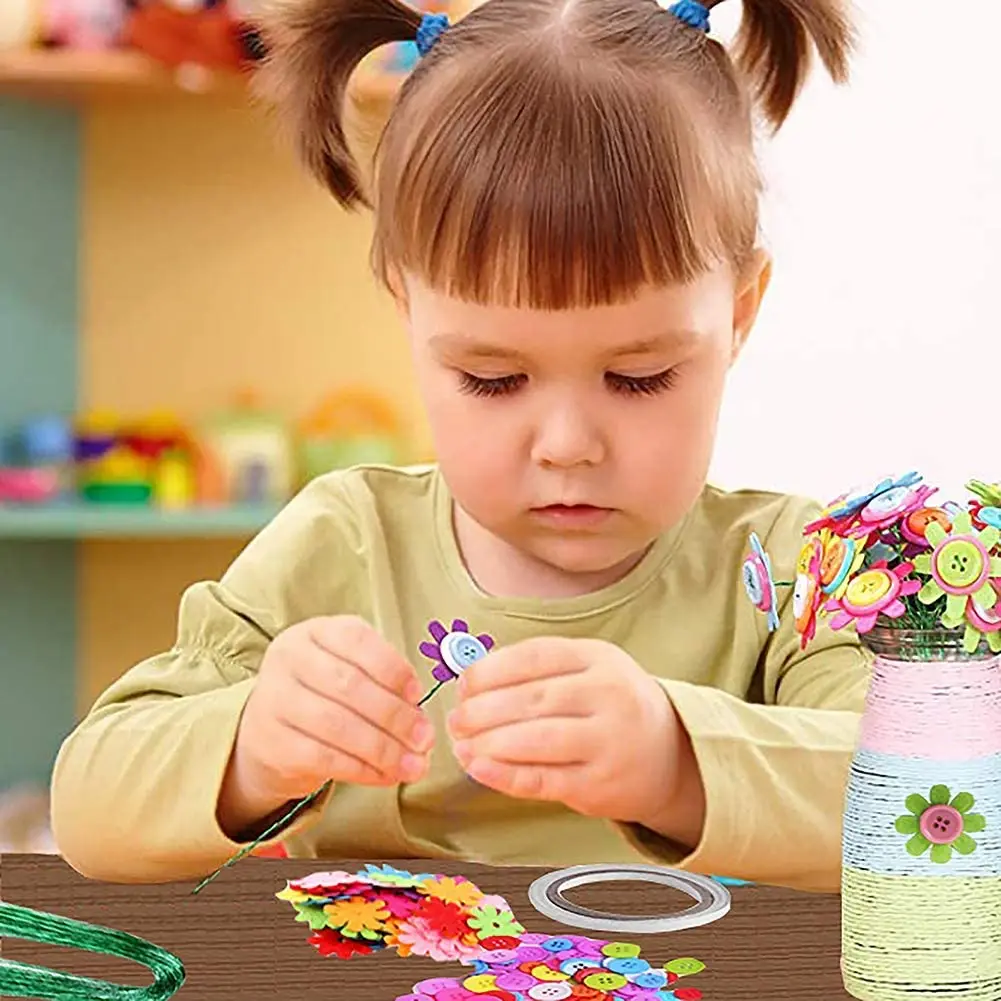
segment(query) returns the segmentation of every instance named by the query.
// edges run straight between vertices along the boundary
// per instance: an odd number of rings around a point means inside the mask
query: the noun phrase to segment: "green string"
[[[233,855],[210,875],[206,877],[193,889],[192,894],[198,894],[202,889],[213,881],[226,869],[231,867],[251,853],[260,845],[289,825],[301,813],[326,793],[332,784],[332,780],[328,780],[318,789],[293,804],[291,808],[252,842]],[[422,706],[451,678],[444,681],[440,681],[425,694],[417,704],[418,708]]]
[[[155,981],[147,987],[125,986],[6,959],[0,959],[0,997],[34,998],[49,1001],[165,1001],[177,992],[185,981],[185,971],[180,959],[168,951],[145,940],[124,932],[0,901],[0,940],[6,937],[66,946],[134,961],[150,969]]]

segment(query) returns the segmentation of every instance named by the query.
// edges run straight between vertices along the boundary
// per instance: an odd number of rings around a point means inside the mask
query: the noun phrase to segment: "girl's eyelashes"
[[[460,387],[463,392],[471,395],[483,397],[491,397],[510,394],[518,388],[527,380],[527,376],[521,375],[510,375],[492,378],[480,378],[464,371],[460,373]]]
[[[606,373],[606,381],[617,392],[641,395],[654,395],[671,389],[675,384],[677,377],[677,369],[669,368],[658,373],[648,376],[639,377],[622,375],[614,373]]]
[[[671,389],[675,384],[677,373],[676,369],[670,368],[650,376],[629,376],[610,372],[605,374],[606,382],[614,392],[629,395],[644,395],[651,396]],[[482,378],[463,371],[459,373],[461,391],[470,395],[482,397],[493,397],[511,394],[523,386],[528,379],[523,373],[490,378]]]

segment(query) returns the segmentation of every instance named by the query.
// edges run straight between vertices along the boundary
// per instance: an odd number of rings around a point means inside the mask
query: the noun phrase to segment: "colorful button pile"
[[[415,985],[413,992],[399,997],[395,1001],[474,1001],[491,998],[503,1001],[560,1001],[566,999],[609,1001],[697,1001],[703,996],[699,989],[675,987],[680,978],[702,972],[704,964],[693,958],[674,959],[658,969],[640,957],[640,946],[573,935],[557,937],[525,932],[504,897],[486,894],[464,877],[409,873],[388,865],[369,865],[357,873],[321,872],[291,882],[275,896],[294,905],[297,920],[308,925],[312,932],[309,941],[322,955],[348,958],[390,948],[402,956],[417,955],[473,967],[472,972],[462,977],[427,979]]]
[[[488,957],[463,962],[474,967],[473,972],[465,977],[428,979],[415,985],[412,993],[399,996],[395,1001],[484,1001],[489,998],[501,1001],[684,1001],[699,1001],[703,995],[698,988],[674,987],[681,978],[703,971],[705,964],[694,958],[677,958],[658,969],[640,957],[640,946],[631,943],[606,941],[577,935],[555,936],[524,932],[518,945],[507,949],[497,949]]]

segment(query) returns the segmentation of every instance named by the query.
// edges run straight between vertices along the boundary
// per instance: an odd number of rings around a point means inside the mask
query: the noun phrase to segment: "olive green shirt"
[[[104,693],[61,749],[52,778],[52,813],[56,842],[67,861],[85,875],[112,881],[158,882],[204,876],[242,847],[225,836],[216,819],[217,799],[241,715],[269,642],[283,629],[312,617],[354,613],[368,621],[414,664],[429,689],[433,664],[419,649],[434,619],[449,627],[455,619],[502,645],[541,635],[600,638],[618,644],[662,683],[692,741],[706,794],[703,840],[691,853],[641,827],[585,817],[559,804],[516,800],[483,787],[463,774],[443,729],[456,692],[447,684],[425,706],[439,733],[425,779],[389,789],[339,784],[279,835],[293,857],[435,858],[556,867],[582,863],[651,861],[690,870],[815,890],[838,890],[842,802],[871,664],[854,634],[819,626],[817,639],[803,652],[793,625],[792,588],[779,588],[782,627],[773,634],[745,594],[740,567],[753,529],[771,555],[776,580],[792,581],[804,524],[819,512],[812,502],[770,493],[707,490],[680,524],[657,540],[640,564],[623,580],[590,595],[565,599],[500,599],[480,592],[465,570],[452,529],[452,500],[436,466],[402,469],[369,466],[327,475],[311,483],[241,553],[219,582],[196,583],[182,598],[175,645],[130,669]],[[629,740],[627,731],[607,734],[609,740]]]

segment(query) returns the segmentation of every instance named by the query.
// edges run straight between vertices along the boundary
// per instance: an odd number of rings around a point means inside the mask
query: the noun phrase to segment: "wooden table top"
[[[175,997],[182,1001],[273,1001],[286,998],[298,1001],[391,1001],[427,977],[461,977],[469,968],[416,957],[401,958],[391,951],[345,960],[321,957],[307,942],[308,927],[296,922],[293,907],[275,897],[288,880],[324,870],[356,871],[372,860],[297,860],[245,859],[192,897],[193,882],[151,886],[127,886],[88,881],[55,856],[4,855],[0,860],[0,896],[5,901],[129,932],[175,953],[186,966],[187,980]],[[732,910],[716,923],[668,935],[630,935],[653,966],[681,956],[696,956],[708,969],[675,985],[700,988],[706,1001],[845,1001],[840,972],[840,897],[757,886],[732,886]],[[421,860],[379,860],[409,871],[464,875],[486,892],[504,895],[527,931],[617,938],[607,933],[566,928],[538,914],[527,899],[528,886],[546,870]],[[125,985],[149,984],[149,971],[119,959],[9,938],[0,943],[3,958],[55,968]],[[674,912],[693,903],[679,892],[650,884],[634,882],[585,887],[567,895],[577,903],[600,910],[632,915]]]

